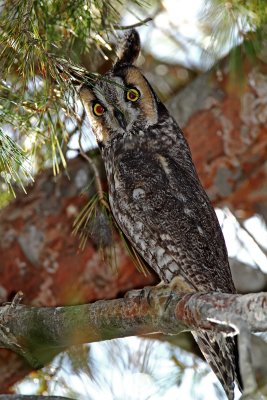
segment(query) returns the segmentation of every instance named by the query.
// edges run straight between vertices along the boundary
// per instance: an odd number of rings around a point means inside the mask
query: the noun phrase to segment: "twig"
[[[143,25],[147,23],[152,21],[154,19],[150,17],[147,18],[137,23],[130,25],[125,26],[117,25],[113,25],[114,29],[119,30],[126,30],[131,29],[142,26]]]

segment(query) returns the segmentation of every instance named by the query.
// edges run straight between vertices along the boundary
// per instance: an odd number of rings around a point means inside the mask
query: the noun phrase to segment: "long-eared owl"
[[[215,213],[197,175],[186,140],[180,128],[156,95],[149,83],[137,67],[133,65],[140,52],[140,44],[139,35],[134,29],[127,33],[119,50],[119,56],[112,69],[108,72],[92,86],[84,84],[79,91],[103,157],[109,186],[109,200],[112,212],[119,226],[138,253],[166,284],[174,282],[184,289],[191,291],[217,291],[235,294],[235,288],[231,276],[225,242]],[[220,334],[195,331],[193,334],[202,352],[220,381],[229,399],[234,399],[234,381],[239,381],[236,341],[232,338],[225,338]]]

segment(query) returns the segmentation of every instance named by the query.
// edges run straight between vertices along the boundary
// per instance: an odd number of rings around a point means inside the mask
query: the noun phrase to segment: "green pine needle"
[[[114,33],[114,28],[118,23],[126,0],[108,0],[104,1],[94,0],[78,0],[74,2],[70,0],[37,1],[29,0],[3,0],[1,4],[0,25],[0,53],[1,61],[0,72],[1,76],[0,85],[0,126],[8,126],[11,130],[19,132],[22,147],[27,142],[26,148],[34,155],[34,167],[36,173],[44,166],[53,168],[54,174],[58,173],[61,165],[66,168],[66,153],[68,149],[67,142],[72,137],[68,134],[67,123],[71,117],[77,121],[74,108],[76,89],[74,80],[78,77],[78,81],[90,84],[95,80],[96,74],[90,73],[78,65],[83,57],[99,49],[105,57],[110,56],[111,48],[108,42],[107,36],[110,32]],[[5,175],[5,180],[10,182],[9,175]],[[77,129],[81,128],[77,122]],[[5,170],[9,167],[5,163]]]
[[[73,234],[78,236],[80,241],[79,248],[83,251],[89,238],[91,238],[96,244],[103,260],[110,266],[112,270],[117,270],[117,265],[115,245],[113,235],[114,233],[112,217],[109,211],[101,201],[98,194],[95,194],[87,203],[75,219],[73,225]]]
[[[264,33],[267,22],[267,13],[266,0],[233,0],[229,1],[221,0],[206,0],[200,17],[203,30],[209,40],[208,48],[203,53],[203,57],[207,58],[209,55],[215,59],[222,56],[227,51],[231,48],[241,48],[240,52],[245,56],[255,60],[266,40],[266,33]],[[231,58],[235,60],[230,60],[231,64],[237,66],[235,73],[237,77],[242,69],[243,58],[236,57],[239,52],[231,51]]]
[[[26,194],[24,183],[30,181],[28,180],[34,181],[30,171],[30,163],[25,153],[17,143],[11,138],[3,132],[0,127],[0,174],[4,181],[7,186],[15,197],[15,192],[13,188],[13,184],[18,183],[21,187]]]
[[[148,276],[150,273],[144,261],[140,255],[137,252],[128,240],[123,232],[119,229],[120,236],[124,245],[126,250],[131,258],[136,268],[139,272],[144,274],[144,276]]]
[[[126,250],[134,263],[138,271],[147,276],[149,272],[142,258],[132,246],[122,231],[117,224],[109,208],[105,207],[101,201],[98,194],[95,194],[87,203],[76,217],[73,224],[73,234],[79,236],[80,242],[79,246],[81,250],[84,250],[86,243],[90,236],[93,239],[98,236],[98,246],[104,260],[110,265],[112,270],[117,269],[116,252],[114,242],[114,227],[118,231]],[[99,216],[103,216],[104,224],[104,234],[98,232],[103,228],[99,222]],[[107,197],[104,201],[108,204]]]

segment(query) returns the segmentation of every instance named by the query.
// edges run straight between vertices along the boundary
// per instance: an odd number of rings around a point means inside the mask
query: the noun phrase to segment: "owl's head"
[[[157,123],[158,121],[158,114],[159,102],[153,90],[138,68],[133,65],[139,54],[140,50],[140,41],[138,33],[132,29],[125,37],[123,43],[119,49],[119,55],[117,60],[112,69],[99,79],[90,87],[84,83],[80,90],[80,95],[83,102],[94,133],[98,142],[101,147],[105,146],[108,141],[114,137],[123,136],[135,133]]]

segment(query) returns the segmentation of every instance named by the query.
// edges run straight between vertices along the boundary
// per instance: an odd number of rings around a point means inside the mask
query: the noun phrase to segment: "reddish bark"
[[[1,300],[5,301],[20,289],[24,292],[24,302],[28,304],[52,306],[53,305],[82,303],[100,299],[116,298],[119,292],[124,292],[134,287],[139,287],[154,281],[152,276],[145,278],[141,273],[137,272],[118,237],[114,244],[116,251],[117,271],[112,271],[107,262],[103,261],[101,254],[97,251],[94,243],[90,239],[83,251],[79,250],[79,239],[72,234],[73,220],[88,200],[88,196],[80,195],[81,190],[91,181],[92,174],[87,163],[79,158],[69,162],[68,172],[70,180],[65,173],[53,178],[52,171],[46,171],[36,179],[36,184],[29,190],[28,195],[20,197],[1,212],[0,216],[1,284],[0,288]]]
[[[247,81],[235,84],[224,66],[219,72],[215,70],[201,76],[194,81],[171,101],[171,109],[174,116],[181,125],[188,139],[200,177],[208,193],[214,204],[225,202],[232,205],[234,209],[239,211],[241,217],[248,217],[256,212],[262,204],[267,208],[267,171],[266,167],[267,151],[267,105],[265,97],[267,85],[265,64],[257,64],[257,68],[246,65]]]
[[[116,237],[116,252],[117,270],[113,271],[96,250],[95,244],[89,239],[83,252],[79,250],[79,239],[72,235],[72,227],[74,219],[77,214],[88,201],[88,197],[80,194],[82,190],[92,179],[92,173],[87,163],[80,158],[69,162],[68,172],[70,179],[64,171],[58,178],[53,176],[51,170],[45,172],[36,178],[36,182],[33,187],[29,189],[27,195],[21,195],[0,213],[0,268],[1,272],[0,295],[0,302],[9,300],[21,289],[24,294],[23,304],[27,304],[48,306],[84,303],[100,299],[109,299],[118,297],[130,289],[154,283],[156,278],[153,274],[146,277],[137,271],[120,240]],[[16,355],[1,349],[0,354],[0,393],[6,393],[10,386],[30,372],[30,368]]]

